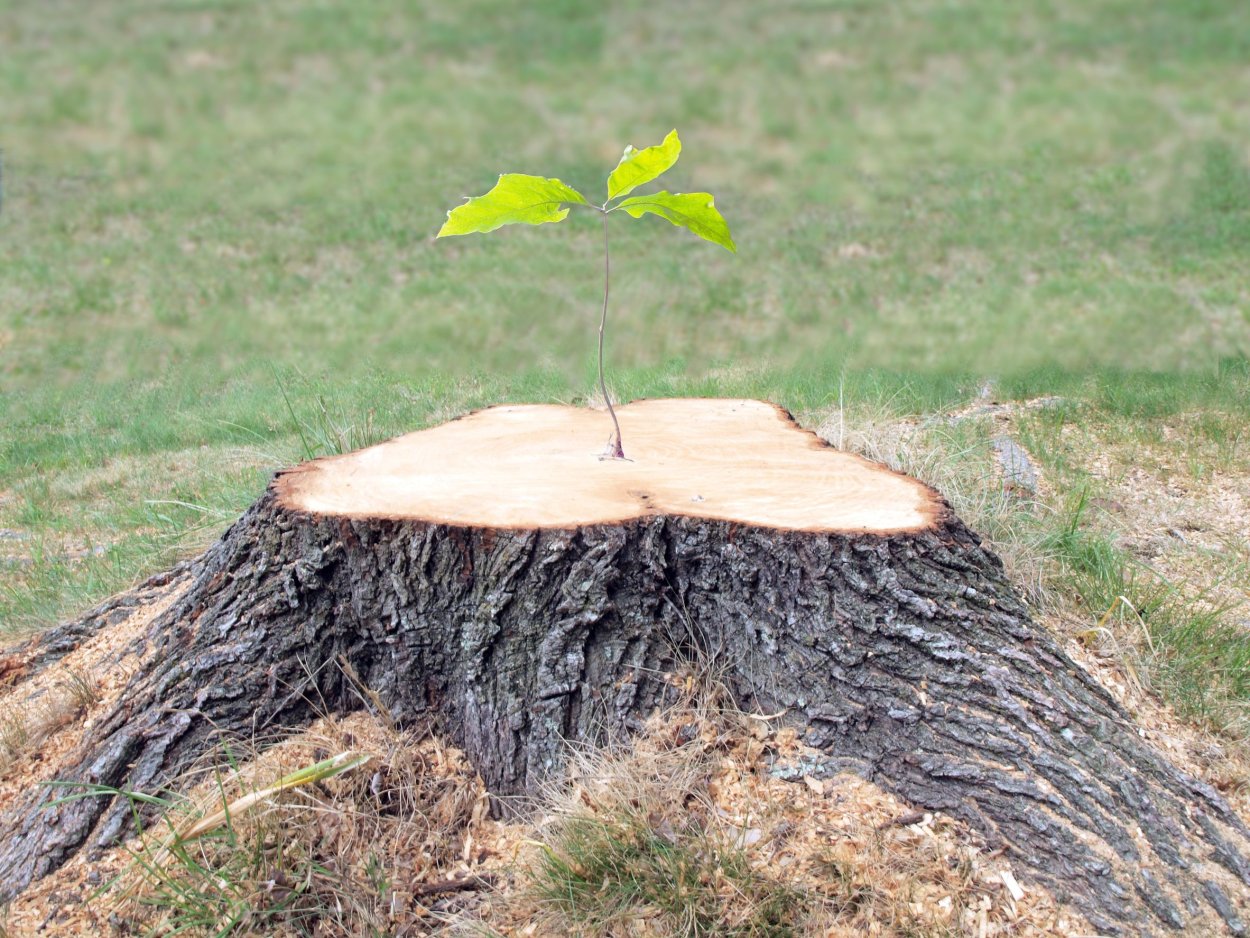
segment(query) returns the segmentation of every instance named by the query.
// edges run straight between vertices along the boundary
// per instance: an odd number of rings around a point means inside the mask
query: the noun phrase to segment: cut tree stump
[[[148,627],[140,666],[119,701],[56,772],[58,778],[149,792],[160,791],[230,734],[271,738],[296,731],[326,709],[348,712],[364,705],[354,674],[399,721],[434,720],[467,754],[504,808],[560,771],[568,743],[618,738],[675,695],[671,676],[694,661],[714,669],[742,708],[788,719],[825,757],[806,769],[819,776],[851,769],[916,806],[960,818],[1011,855],[1022,880],[1042,883],[1107,934],[1243,933],[1250,888],[1250,830],[1212,788],[1178,770],[1143,740],[1127,713],[1031,619],[994,558],[934,490],[885,468],[832,449],[773,405],[733,399],[634,402],[618,411],[631,461],[599,459],[609,429],[603,414],[568,407],[504,405],[346,456],[319,459],[277,476],[261,499],[190,567],[190,586]],[[0,815],[0,902],[76,854],[112,844],[128,830],[129,806],[98,797],[47,807],[54,793],[39,788]],[[54,630],[13,658],[30,671],[103,622],[100,617]]]

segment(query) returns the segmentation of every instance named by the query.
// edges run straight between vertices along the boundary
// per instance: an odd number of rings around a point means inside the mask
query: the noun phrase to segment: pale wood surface
[[[285,506],[322,515],[426,520],[440,523],[503,528],[570,528],[660,514],[720,519],[779,529],[880,533],[922,530],[943,514],[941,497],[921,483],[855,456],[833,449],[775,405],[753,400],[711,399],[642,400],[617,408],[628,460],[601,459],[612,426],[604,412],[555,404],[497,406],[351,454],[318,459],[282,475],[275,485]]]

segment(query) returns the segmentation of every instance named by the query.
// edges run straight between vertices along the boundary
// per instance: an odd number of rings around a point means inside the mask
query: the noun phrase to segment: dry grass
[[[81,716],[99,700],[99,686],[92,673],[69,668],[63,668],[48,688],[38,699],[21,704],[14,704],[7,700],[0,714],[0,779],[9,770],[26,759],[49,737]]]
[[[285,935],[345,935],[409,933],[430,911],[412,899],[428,884],[474,857],[472,831],[485,820],[486,795],[462,755],[429,736],[422,738],[359,714],[341,719],[321,719],[315,729],[202,782],[190,793],[187,810],[192,817],[205,815],[299,767],[348,748],[374,756],[361,770],[270,797],[262,809],[232,818],[216,832],[167,852],[153,851],[151,841],[136,851],[137,860],[123,880],[125,900],[118,909],[134,925],[155,935],[174,932]]]
[[[975,531],[988,538],[1005,565],[1013,582],[1035,605],[1046,601],[1046,559],[1037,519],[1049,511],[1040,499],[1004,484],[1001,468],[994,459],[990,439],[998,432],[993,417],[972,414],[954,418],[946,414],[902,418],[888,403],[875,405],[859,403],[837,408],[818,428],[819,434],[837,447],[857,453],[931,485],[949,501],[956,514]]]

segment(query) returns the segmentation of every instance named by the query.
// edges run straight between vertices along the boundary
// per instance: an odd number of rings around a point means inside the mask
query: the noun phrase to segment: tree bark
[[[743,709],[785,715],[825,757],[810,765],[771,767],[792,777],[853,770],[917,806],[963,819],[1106,934],[1143,935],[1185,928],[1196,934],[1243,933],[1250,890],[1250,830],[1212,788],[1180,771],[1141,739],[1129,715],[1030,618],[996,559],[934,493],[912,482],[931,506],[921,523],[878,531],[770,526],[658,509],[643,498],[638,516],[577,526],[508,527],[310,510],[298,502],[303,470],[276,478],[265,495],[192,567],[190,588],[147,631],[142,670],[57,777],[149,792],[160,791],[230,734],[268,737],[293,732],[322,712],[361,708],[353,674],[401,721],[432,720],[467,754],[505,811],[561,770],[568,741],[594,742],[630,731],[676,693],[669,676],[694,661],[714,669]],[[114,844],[127,830],[129,807],[103,798],[46,807],[52,796],[41,789],[0,815],[0,902],[57,868],[78,850]]]

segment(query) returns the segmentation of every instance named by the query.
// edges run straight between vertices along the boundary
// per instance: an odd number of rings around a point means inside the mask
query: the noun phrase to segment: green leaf
[[[447,220],[438,233],[437,237],[492,231],[504,225],[517,223],[536,224],[559,222],[567,216],[569,209],[561,207],[563,203],[589,204],[582,195],[558,179],[520,174],[502,174],[493,188],[484,195],[469,199],[465,204],[449,210]]]
[[[622,202],[614,208],[623,209],[636,219],[647,213],[655,214],[670,221],[674,225],[686,228],[702,238],[736,253],[736,248],[726,222],[715,207],[713,197],[707,193],[672,194],[663,191],[652,195],[633,197]]]
[[[625,195],[638,186],[653,180],[669,169],[679,158],[681,146],[677,131],[673,129],[660,145],[649,147],[639,151],[628,145],[620,161],[608,178],[608,190],[609,200]]]

